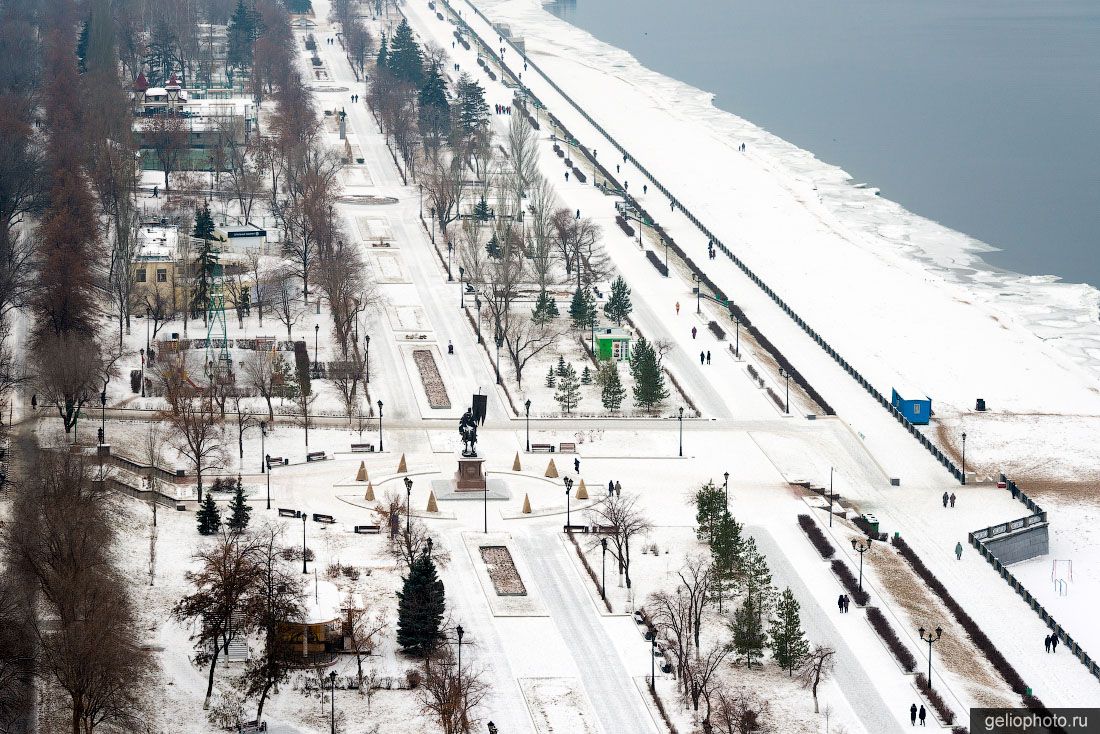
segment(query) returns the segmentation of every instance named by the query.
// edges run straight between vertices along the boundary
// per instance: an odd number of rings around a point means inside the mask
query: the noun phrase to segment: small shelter
[[[932,400],[922,392],[909,388],[903,388],[905,397],[897,388],[892,388],[891,405],[896,409],[912,424],[921,425],[928,424],[932,413]]]
[[[333,583],[318,579],[307,586],[303,607],[304,613],[301,619],[279,621],[278,626],[278,636],[288,655],[292,660],[300,657],[305,665],[343,650],[341,599],[339,590]]]
[[[632,335],[628,330],[618,327],[602,328],[594,334],[597,347],[597,356],[600,361],[627,361],[630,356],[630,348]]]

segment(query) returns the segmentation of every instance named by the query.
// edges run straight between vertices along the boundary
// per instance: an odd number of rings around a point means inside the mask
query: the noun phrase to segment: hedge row
[[[798,519],[799,525],[823,558],[827,559],[832,558],[835,554],[835,549],[831,543],[818,526],[811,516],[806,514],[799,514]]]
[[[653,265],[661,275],[667,277],[668,273],[668,269],[655,252],[651,250],[646,250],[646,257]]]
[[[869,594],[865,591],[860,589],[856,578],[845,563],[839,559],[833,561],[831,565],[833,571],[840,580],[843,586],[859,606],[865,606],[869,600]]]
[[[911,673],[916,669],[916,660],[912,652],[901,640],[883,613],[878,607],[868,607],[866,611],[868,620],[873,628],[890,650],[906,672]]]
[[[931,687],[927,678],[923,673],[918,673],[915,681],[918,688],[932,707],[935,709],[941,721],[949,725],[953,724],[955,719],[955,713],[947,704],[936,690]]]
[[[635,232],[634,228],[629,224],[625,218],[620,215],[616,215],[616,222],[620,228],[627,236],[632,237],[634,236]]]
[[[586,556],[574,535],[571,531],[568,535],[574,546],[577,555],[591,580],[599,591],[601,584],[590,564]],[[610,603],[606,598],[602,600],[608,612],[612,612],[612,608]]]
[[[917,574],[941,600],[979,649],[1008,684],[1014,692],[1021,696],[1026,695],[1027,687],[1021,676],[993,644],[985,633],[953,597],[944,586],[902,538],[896,537],[892,539],[893,545],[911,566]]]
[[[718,340],[724,340],[726,336],[726,333],[716,321],[709,321],[708,327]]]

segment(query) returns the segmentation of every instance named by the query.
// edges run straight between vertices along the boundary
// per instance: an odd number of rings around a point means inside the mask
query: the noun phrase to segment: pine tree
[[[651,411],[668,397],[669,393],[665,386],[664,376],[658,362],[656,353],[643,336],[639,337],[632,351],[631,360],[631,369],[634,380],[633,395],[635,404],[646,411]]]
[[[756,598],[760,613],[764,617],[770,616],[774,603],[775,590],[772,586],[772,577],[765,558],[758,550],[754,539],[750,535],[742,544],[741,564],[738,570],[746,596]]]
[[[445,610],[445,590],[442,582],[438,577],[435,564],[426,552],[416,558],[410,566],[408,576],[403,578],[403,589],[396,594],[399,600],[398,607],[397,642],[407,654],[419,657],[426,655],[440,639],[442,618]]]
[[[564,372],[562,375],[555,394],[555,399],[559,404],[564,413],[569,414],[579,404],[580,396],[580,387],[575,370],[571,364],[567,364]]]
[[[208,536],[218,532],[222,524],[220,511],[208,490],[197,514],[197,519],[198,531],[201,535]]]
[[[229,505],[230,511],[230,516],[226,524],[230,530],[237,532],[241,532],[245,530],[249,523],[252,509],[245,500],[241,479],[239,476],[236,483],[234,495]]]
[[[782,592],[777,602],[776,615],[770,626],[769,635],[774,658],[781,667],[787,670],[789,676],[793,675],[793,670],[799,666],[809,651],[809,645],[802,630],[799,612],[800,606],[789,587]]]
[[[226,69],[231,79],[231,69],[241,70],[251,67],[253,56],[253,46],[259,36],[260,24],[258,13],[246,5],[245,0],[238,0],[236,7],[227,27]]]
[[[490,212],[489,207],[483,195],[476,204],[473,210],[473,214],[476,220],[483,222],[488,221],[490,217]]]
[[[594,323],[596,304],[593,296],[587,288],[578,287],[572,296],[569,312],[574,328],[581,329],[587,329]]]
[[[542,325],[548,323],[559,315],[558,309],[554,300],[546,290],[542,290],[539,294],[532,312],[532,321],[537,325]]]
[[[590,369],[587,364],[582,371],[581,376],[581,385],[590,385],[592,382],[592,377]]]
[[[424,69],[422,53],[405,18],[402,18],[401,22],[395,32],[390,44],[390,49],[387,65],[394,77],[409,84],[417,89],[424,85]]]
[[[388,55],[389,53],[387,39],[384,32],[381,37],[380,45],[376,59],[376,68],[379,70],[385,69],[387,64]]]
[[[603,310],[608,318],[614,320],[616,324],[621,326],[622,322],[632,311],[632,305],[630,299],[630,289],[622,277],[618,276],[611,284],[611,292]]]
[[[545,387],[556,387],[556,375],[555,370],[553,366],[551,366],[548,373],[545,383]]]
[[[218,258],[212,243],[214,235],[214,223],[208,205],[204,204],[196,213],[192,236],[201,240],[193,265],[194,281],[191,309],[192,314],[205,313],[207,308],[211,285],[218,266]]]
[[[762,657],[765,640],[761,614],[757,599],[748,595],[735,612],[733,626],[733,641],[736,652],[743,658],[750,669],[753,663]]]
[[[713,481],[709,481],[695,492],[694,503],[696,507],[697,537],[709,543],[713,536],[715,526],[726,511],[726,498],[724,490],[716,486]]]
[[[558,377],[564,376],[567,364],[564,359],[563,355],[559,355],[559,356],[556,368],[556,373]]]
[[[450,106],[447,96],[446,85],[440,70],[438,63],[433,63],[428,71],[424,85],[420,89],[418,97],[418,122],[421,135],[434,146],[438,146],[441,140],[447,137],[450,131]]]
[[[488,104],[485,100],[485,92],[478,82],[463,71],[458,80],[456,86],[456,124],[453,128],[453,132],[462,140],[467,140],[480,133],[485,131],[491,118]]]
[[[599,374],[604,376],[601,394],[602,403],[604,408],[613,412],[619,410],[626,395],[626,391],[622,384],[616,363],[611,362],[601,369]]]
[[[735,590],[737,579],[741,571],[743,550],[742,527],[724,508],[719,520],[714,524],[710,540],[710,545],[715,581],[715,596],[718,602],[720,614],[722,612],[724,599]]]

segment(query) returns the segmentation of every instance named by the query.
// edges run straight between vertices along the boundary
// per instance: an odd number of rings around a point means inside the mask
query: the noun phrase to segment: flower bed
[[[802,514],[798,516],[798,523],[823,558],[827,559],[832,558],[835,554],[835,549],[831,543],[810,516],[806,514]]]
[[[867,618],[872,627],[887,646],[906,672],[913,672],[916,667],[916,661],[912,652],[903,643],[880,609],[876,607],[867,607]]]
[[[430,407],[434,409],[449,409],[451,405],[448,394],[437,367],[432,352],[428,350],[414,350],[413,354],[414,360],[419,370],[422,383],[425,389]]]
[[[483,560],[486,564],[488,574],[499,596],[526,596],[526,590],[512,559],[509,550],[504,546],[481,546],[479,550]]]

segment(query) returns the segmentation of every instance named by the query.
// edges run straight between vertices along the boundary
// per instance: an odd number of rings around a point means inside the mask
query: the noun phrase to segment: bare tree
[[[344,359],[349,359],[358,348],[353,339],[354,328],[360,314],[378,301],[377,293],[371,282],[367,280],[365,267],[359,249],[339,235],[331,245],[320,248],[318,255],[316,281],[328,301],[333,322],[334,337]]]
[[[689,657],[685,660],[686,666],[684,677],[688,695],[695,712],[699,711],[700,701],[705,702],[706,708],[703,718],[704,731],[709,728],[712,709],[711,701],[716,681],[715,676],[731,653],[731,647],[726,641],[712,641],[705,650],[696,646],[695,655]]]
[[[652,526],[641,509],[637,505],[638,495],[623,496],[616,494],[593,506],[588,511],[593,524],[607,526],[610,530],[608,537],[615,546],[620,575],[625,577],[626,587],[631,589],[630,566],[630,544],[632,539],[649,532]]]
[[[230,192],[237,203],[244,223],[249,221],[256,197],[263,191],[263,172],[258,164],[255,146],[240,143],[235,127],[230,132],[226,149],[226,168],[227,184]]]
[[[423,712],[433,717],[439,724],[444,734],[461,734],[468,732],[480,722],[473,713],[490,691],[482,671],[464,663],[459,669],[449,645],[438,645],[425,662],[425,677],[421,689],[421,703]]]
[[[694,642],[692,631],[691,611],[686,597],[680,588],[675,593],[662,590],[649,595],[646,606],[649,616],[657,631],[670,645],[677,662],[676,669],[678,684],[682,685],[686,671],[687,662],[692,653]]]
[[[247,635],[247,625],[238,626],[250,596],[254,593],[257,577],[261,570],[259,564],[261,547],[259,541],[252,535],[224,532],[215,539],[214,544],[202,547],[193,557],[199,564],[198,570],[185,572],[185,578],[195,590],[178,601],[171,614],[178,622],[191,624],[193,631],[191,637],[195,647],[194,663],[199,666],[209,665],[208,681],[203,708],[208,710],[213,690],[215,670],[221,653],[228,652],[228,645],[234,637]]]
[[[159,414],[160,418],[168,423],[171,429],[173,447],[190,462],[196,474],[197,499],[202,500],[202,478],[204,472],[224,467],[226,460],[224,448],[224,422],[211,386],[199,387],[189,378],[185,359],[179,358],[161,363],[160,375],[168,408]]]
[[[512,166],[515,184],[516,212],[522,208],[522,198],[529,192],[532,185],[541,177],[538,167],[538,152],[536,135],[525,115],[517,114],[510,117],[507,141],[507,150]]]
[[[460,207],[466,187],[462,172],[460,159],[456,156],[452,157],[450,162],[444,163],[442,154],[429,164],[421,180],[428,194],[428,199],[433,210],[445,242],[450,242],[448,226],[459,217]]]
[[[107,356],[108,352],[92,338],[70,333],[59,336],[44,335],[34,346],[32,354],[33,363],[37,365],[34,380],[38,392],[45,404],[54,406],[62,420],[65,432],[70,434],[76,426],[83,407],[99,395],[99,388],[114,361]]]
[[[720,689],[714,692],[714,699],[711,718],[711,724],[722,734],[766,734],[772,730],[769,720],[770,706],[768,700],[742,686],[729,689]]]
[[[711,595],[711,590],[714,582],[713,567],[709,559],[699,555],[693,555],[687,559],[685,563],[677,573],[681,583],[676,590],[682,589],[687,601],[692,633],[696,650],[700,647],[700,638],[705,610]]]
[[[577,218],[569,209],[560,208],[552,215],[552,224],[555,243],[566,269],[566,274],[575,276],[576,286],[580,288],[604,277],[608,271],[608,260],[599,243],[601,232],[600,227],[592,220],[586,217]]]
[[[300,386],[293,397],[294,421],[296,425],[303,427],[304,431],[305,448],[308,453],[309,447],[309,431],[311,423],[311,409],[317,398],[317,394],[312,392],[308,392]]]
[[[529,186],[530,215],[527,221],[526,235],[527,239],[527,253],[538,281],[540,291],[545,291],[551,282],[551,273],[555,259],[554,240],[555,231],[552,221],[556,199],[553,188],[543,176],[537,176]]]
[[[342,631],[356,657],[357,679],[361,690],[364,682],[363,658],[372,654],[378,643],[378,636],[390,626],[384,609],[372,607],[366,594],[361,596],[361,601],[357,601],[355,595],[349,590],[345,597],[343,609],[346,615],[342,622]]]
[[[269,422],[274,423],[274,416],[272,402],[278,387],[276,383],[278,353],[272,350],[265,350],[257,349],[249,354],[243,361],[242,370],[248,385],[254,388],[266,402]]]
[[[153,150],[164,173],[165,189],[167,193],[170,189],[170,174],[178,168],[184,152],[187,147],[189,132],[186,124],[181,116],[174,113],[166,112],[153,116],[148,122],[145,131],[149,145]]]
[[[152,288],[145,292],[145,303],[146,317],[151,320],[150,339],[154,343],[159,332],[167,322],[178,318],[179,314],[174,295],[163,283],[155,283]]]
[[[295,274],[290,268],[281,268],[272,274],[271,284],[272,298],[272,306],[277,317],[286,327],[288,340],[292,338],[292,329],[304,311],[294,284]]]
[[[835,661],[835,649],[827,645],[815,644],[803,662],[799,670],[799,679],[805,687],[811,690],[814,701],[814,713],[819,713],[818,688],[821,681],[827,678],[832,671]]]
[[[264,256],[258,249],[248,252],[248,266],[252,281],[255,297],[254,305],[257,311],[259,328],[263,328],[263,320],[264,310],[272,296],[271,274],[264,264]]]
[[[503,331],[504,343],[512,363],[518,387],[522,388],[522,373],[528,362],[554,344],[556,340],[563,332],[552,327],[551,323],[536,323],[528,316],[513,316],[508,319]]]

